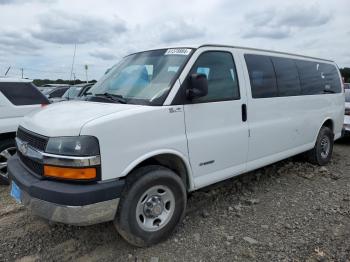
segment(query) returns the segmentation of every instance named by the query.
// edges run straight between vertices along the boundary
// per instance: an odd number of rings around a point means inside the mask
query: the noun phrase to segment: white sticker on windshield
[[[179,49],[168,49],[165,54],[166,55],[189,55],[191,51],[191,49],[181,48]]]

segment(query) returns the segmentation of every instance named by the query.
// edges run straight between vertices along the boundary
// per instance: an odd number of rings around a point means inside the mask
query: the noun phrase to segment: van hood
[[[27,115],[23,120],[20,125],[25,128],[31,131],[42,135],[51,137],[60,136],[79,136],[82,127],[88,122],[103,116],[128,110],[140,107],[140,105],[121,104],[104,103],[81,101],[70,101],[68,102],[61,102],[47,106],[41,110],[32,114]]]

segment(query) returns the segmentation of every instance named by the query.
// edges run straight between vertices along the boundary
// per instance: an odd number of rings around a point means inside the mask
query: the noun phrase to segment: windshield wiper
[[[337,93],[335,91],[327,89],[323,90],[323,93],[331,93],[329,94]]]
[[[127,102],[127,101],[122,95],[118,95],[109,93],[105,92],[107,93],[99,94],[94,94],[94,96],[100,96],[105,97],[115,102],[120,102],[118,103],[126,104]]]

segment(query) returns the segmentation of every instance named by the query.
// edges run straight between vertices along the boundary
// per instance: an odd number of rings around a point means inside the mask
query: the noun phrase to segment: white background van
[[[305,152],[312,163],[325,166],[331,159],[334,140],[341,136],[344,117],[344,95],[339,70],[332,61],[284,53],[237,47],[212,45],[205,45],[194,48],[178,48],[153,50],[129,55],[110,71],[90,90],[91,94],[87,101],[67,102],[51,105],[21,122],[16,138],[18,154],[9,161],[9,174],[13,181],[11,194],[35,213],[50,220],[71,224],[86,225],[113,220],[118,231],[129,243],[139,246],[147,246],[166,239],[183,217],[189,192],[292,156]]]
[[[48,104],[49,102],[43,94],[32,84],[32,80],[22,79],[0,78],[0,184],[8,184],[7,171],[7,159],[15,153],[15,140],[14,140],[18,125],[23,116],[32,112],[40,108],[44,104]]]

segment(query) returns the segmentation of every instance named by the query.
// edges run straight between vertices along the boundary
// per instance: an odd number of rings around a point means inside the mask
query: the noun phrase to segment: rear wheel
[[[8,173],[7,168],[7,163],[8,159],[16,153],[16,150],[15,143],[14,139],[8,139],[0,141],[0,184],[4,185],[8,185],[9,183]]]
[[[321,166],[325,165],[329,163],[332,156],[333,150],[334,139],[334,135],[331,129],[327,127],[323,126],[325,127],[322,127],[318,135],[316,143],[314,148],[307,153],[308,159],[312,164],[320,165]]]
[[[185,187],[180,177],[175,173],[169,169],[159,166],[146,166],[135,171],[127,177],[126,187],[121,198],[114,223],[121,236],[128,242],[133,245],[141,247],[148,246],[158,243],[166,239],[171,234],[182,219],[185,212],[187,195]]]

